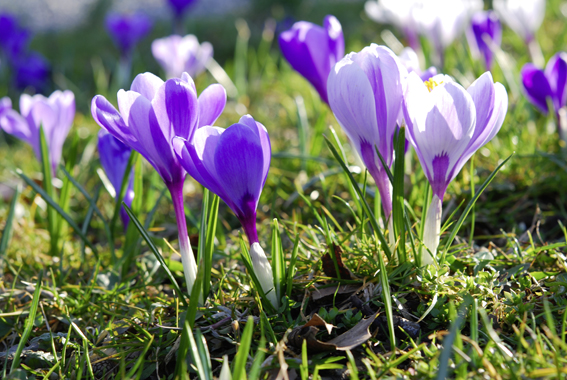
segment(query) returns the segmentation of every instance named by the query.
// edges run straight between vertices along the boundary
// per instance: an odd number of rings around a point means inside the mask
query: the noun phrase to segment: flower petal
[[[547,99],[549,97],[553,98],[553,93],[547,78],[542,70],[538,69],[535,65],[529,63],[524,65],[521,71],[521,76],[522,82],[526,95],[532,104],[533,104],[542,112],[547,114],[548,110]]]
[[[157,91],[164,83],[162,79],[151,73],[147,72],[146,73],[138,74],[132,83],[130,90],[136,92],[140,94],[150,101],[154,98]]]
[[[225,108],[227,98],[226,91],[222,85],[218,84],[213,84],[203,90],[198,98],[199,110],[199,128],[208,125],[213,125]]]

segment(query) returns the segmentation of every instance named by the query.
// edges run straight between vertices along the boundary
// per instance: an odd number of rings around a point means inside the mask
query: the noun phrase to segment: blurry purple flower
[[[176,35],[154,40],[152,44],[152,54],[165,71],[168,78],[180,77],[183,72],[187,72],[190,76],[195,77],[204,71],[207,64],[213,55],[213,46],[208,42],[204,42],[200,45],[195,35],[187,35],[183,37]]]
[[[223,110],[226,103],[226,93],[222,85],[214,84],[205,89],[198,98],[193,80],[186,72],[179,78],[170,79],[165,82],[151,73],[145,73],[137,76],[132,83],[130,91],[119,90],[117,98],[120,112],[103,96],[97,95],[92,99],[91,112],[96,122],[124,144],[137,151],[150,162],[160,175],[170,192],[177,220],[180,248],[189,294],[195,280],[197,268],[188,237],[183,202],[183,184],[186,174],[173,150],[173,139],[177,136],[190,141],[196,130],[201,126],[213,124]]]
[[[365,10],[370,19],[380,24],[391,24],[403,33],[409,46],[414,50],[418,50],[420,46],[418,35],[420,31],[419,26],[419,14],[423,0],[370,0],[365,3]]]
[[[117,198],[121,189],[123,179],[131,153],[131,148],[127,146],[113,136],[104,129],[101,129],[98,134],[98,146],[100,162],[107,176],[115,190]],[[131,174],[123,201],[130,207],[134,197],[133,184],[133,177]],[[125,230],[127,227],[130,219],[122,206],[120,213]]]
[[[548,62],[545,70],[541,70],[531,63],[525,64],[521,71],[521,78],[525,93],[529,101],[539,109],[542,113],[547,114],[549,110],[547,101],[551,99],[555,114],[559,109],[567,104],[567,53],[563,52],[559,52],[552,57]]]
[[[274,290],[274,282],[271,267],[264,252],[258,242],[256,226],[256,211],[260,195],[266,180],[269,169],[271,157],[271,148],[269,136],[264,126],[253,119],[249,114],[241,118],[238,123],[231,126],[225,130],[221,128],[210,126],[203,127],[196,132],[192,141],[174,140],[175,150],[182,165],[193,178],[224,200],[233,211],[241,223],[251,245],[250,253],[255,270],[264,291],[274,306],[278,307],[278,300]]]
[[[426,71],[421,71],[418,57],[414,50],[410,47],[405,47],[402,51],[398,56],[400,62],[406,69],[409,73],[414,72],[424,81],[426,81],[437,74],[437,69],[431,65]]]
[[[108,32],[116,45],[124,56],[130,55],[136,44],[149,33],[152,27],[152,21],[145,15],[140,13],[128,14],[109,13],[105,20],[105,25]]]
[[[335,63],[342,59],[344,55],[344,38],[340,22],[333,15],[327,15],[324,20],[324,27],[305,21],[300,21],[294,24],[291,29],[280,34],[279,39],[279,43],[282,54],[292,67],[309,81],[313,85],[320,95],[322,100],[328,103],[327,90],[327,79]]]
[[[27,30],[20,27],[15,17],[9,14],[0,14],[0,46],[4,52],[8,60],[12,62],[16,60],[26,53],[31,37],[31,33]]]
[[[431,264],[435,256],[439,242],[442,210],[442,201],[448,186],[472,155],[494,137],[502,125],[507,111],[508,99],[505,88],[499,83],[494,83],[490,72],[486,72],[466,90],[447,76],[439,75],[424,83],[416,74],[412,73],[408,76],[403,105],[404,114],[408,127],[408,138],[415,149],[420,162],[433,190],[433,198],[425,220],[424,243],[434,257],[422,254],[422,264]]]
[[[493,5],[494,9],[508,26],[517,34],[524,39],[525,43],[529,43],[535,38],[535,34],[543,22],[545,15],[545,0],[494,0]]]
[[[350,53],[335,65],[329,76],[328,83],[329,104],[337,120],[347,135],[375,181],[379,190],[385,217],[391,221],[392,197],[391,187],[389,179],[376,152],[376,146],[389,168],[394,160],[393,138],[397,128],[401,110],[403,95],[403,82],[408,73],[391,50],[385,47],[373,44],[358,53]]]
[[[174,12],[177,18],[178,18],[182,17],[184,13],[192,4],[196,2],[196,0],[168,0],[169,5],[170,5]]]
[[[43,127],[47,145],[48,146],[52,170],[54,174],[61,158],[63,144],[72,125],[75,113],[75,100],[74,95],[71,91],[56,91],[47,98],[42,95],[31,96],[23,93],[20,98],[20,114],[12,109],[5,97],[2,101],[3,108],[0,112],[0,127],[6,132],[30,144],[39,160],[41,160],[39,128]]]
[[[45,58],[39,53],[31,51],[12,62],[13,69],[15,70],[15,74],[14,78],[16,87],[23,90],[31,86],[37,90],[41,90],[45,88],[50,74],[50,69],[49,64]]]
[[[2,97],[4,98],[0,98],[0,115],[5,110],[11,110],[12,108],[12,104],[11,99],[7,97]]]
[[[482,11],[474,14],[471,20],[471,26],[470,31],[467,35],[470,47],[474,55],[478,55],[481,54],[485,63],[486,70],[490,70],[493,62],[493,53],[490,45],[500,46],[502,35],[502,27],[499,19],[497,15],[494,11]]]

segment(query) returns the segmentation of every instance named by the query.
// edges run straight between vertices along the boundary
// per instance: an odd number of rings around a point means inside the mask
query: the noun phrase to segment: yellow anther
[[[425,85],[428,89],[430,93],[435,87],[436,87],[443,83],[443,81],[439,82],[437,82],[432,78],[424,82]]]

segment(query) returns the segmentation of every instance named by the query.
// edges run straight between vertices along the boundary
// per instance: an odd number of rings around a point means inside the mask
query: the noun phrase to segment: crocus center
[[[432,78],[424,82],[425,85],[429,91],[430,92],[436,87],[442,84],[444,82],[442,81],[438,82],[436,81]]]

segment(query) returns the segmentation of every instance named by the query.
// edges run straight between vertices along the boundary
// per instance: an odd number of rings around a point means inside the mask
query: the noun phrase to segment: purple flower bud
[[[99,156],[102,167],[115,190],[117,198],[121,188],[123,179],[131,153],[131,149],[113,136],[104,129],[101,129],[98,134],[98,144]],[[133,184],[133,177],[131,174],[123,201],[130,207],[134,197]],[[122,206],[120,213],[125,230],[127,227],[130,219]]]
[[[358,53],[350,53],[335,65],[329,76],[328,83],[329,104],[337,120],[347,135],[374,179],[379,189],[386,218],[390,216],[392,209],[392,196],[389,179],[376,152],[376,146],[389,168],[393,162],[394,154],[393,138],[397,128],[400,115],[403,96],[403,80],[408,74],[391,49],[373,44]]]
[[[485,12],[479,12],[474,14],[471,20],[471,33],[466,36],[472,35],[468,38],[471,49],[475,55],[481,54],[485,63],[486,70],[490,70],[493,62],[493,53],[490,45],[500,46],[502,34],[502,27],[499,19],[496,13],[492,11],[487,11]]]
[[[204,71],[207,64],[213,55],[213,46],[208,42],[204,42],[200,45],[195,35],[187,35],[183,37],[176,35],[154,40],[152,44],[152,54],[165,71],[168,78],[180,77],[183,72],[187,72],[190,76],[195,77]]]
[[[182,17],[183,13],[194,3],[197,1],[195,0],[168,0],[169,5],[170,5],[174,12],[177,18],[178,18]]]
[[[70,90],[63,91],[56,91],[47,98],[42,95],[31,96],[23,93],[20,98],[20,114],[12,109],[5,97],[2,101],[3,107],[0,111],[0,127],[6,132],[30,144],[34,150],[39,160],[41,160],[39,129],[41,125],[43,128],[49,152],[52,169],[54,174],[60,161],[64,142],[72,125],[75,113],[75,100],[74,95]]]
[[[130,55],[135,46],[143,38],[149,33],[152,27],[152,21],[145,15],[140,13],[128,14],[109,13],[105,20],[105,26],[112,39],[123,55],[127,56]]]
[[[271,157],[271,148],[269,136],[264,126],[253,119],[249,114],[241,118],[238,123],[231,126],[225,130],[217,127],[207,126],[200,129],[195,133],[192,141],[185,141],[177,138],[174,143],[176,153],[182,165],[192,177],[205,187],[220,197],[233,211],[241,223],[251,245],[250,253],[255,271],[265,291],[273,305],[278,306],[277,298],[273,290],[274,286],[271,266],[258,242],[256,226],[256,211],[259,199],[268,174]]]
[[[327,79],[335,63],[344,57],[344,39],[341,24],[333,15],[327,15],[324,20],[324,27],[305,21],[296,22],[291,29],[282,33],[279,37],[280,48],[284,57],[296,71],[306,78],[315,88],[318,92],[322,100],[328,103],[327,92]]]
[[[531,63],[525,64],[521,71],[521,80],[528,100],[542,112],[548,114],[548,98],[552,102],[554,109],[553,111],[557,113],[559,109],[567,104],[567,53],[563,52],[559,52],[552,57],[548,62],[545,70],[541,70]]]
[[[32,86],[35,90],[41,90],[45,88],[50,74],[50,69],[49,64],[45,58],[40,54],[36,52],[30,52],[19,57],[12,62],[15,72],[14,80],[16,87],[22,90]]]
[[[505,88],[499,83],[493,83],[491,72],[486,72],[466,90],[447,76],[439,75],[424,83],[414,72],[408,76],[403,105],[404,114],[408,127],[408,137],[415,150],[433,191],[433,200],[425,222],[424,242],[434,256],[439,242],[442,200],[449,184],[456,176],[471,156],[495,136],[503,122],[507,111],[508,99]],[[424,263],[433,262],[426,255]]]

